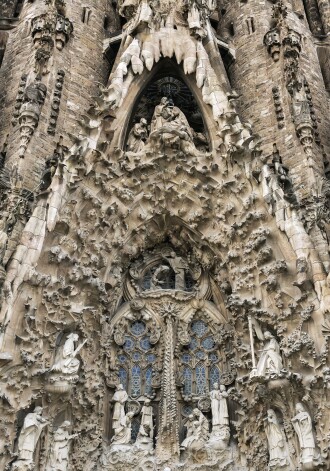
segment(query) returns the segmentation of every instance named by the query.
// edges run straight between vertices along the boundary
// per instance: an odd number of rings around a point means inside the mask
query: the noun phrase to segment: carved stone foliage
[[[48,63],[53,53],[54,46],[61,51],[69,39],[73,30],[73,27],[71,21],[56,10],[51,8],[48,12],[32,19],[32,36],[34,45],[36,49],[35,60],[36,60],[35,71],[37,75],[44,75],[49,72]]]
[[[59,471],[181,471],[285,471],[326,469],[329,463],[328,437],[330,424],[327,416],[329,397],[329,256],[318,230],[328,235],[328,184],[320,188],[319,197],[306,201],[303,215],[292,187],[297,176],[282,162],[280,144],[274,144],[272,153],[266,156],[258,146],[248,146],[252,139],[250,127],[242,124],[236,112],[237,94],[222,86],[209,57],[221,59],[211,39],[209,18],[214,2],[164,2],[124,0],[117,7],[127,20],[118,65],[96,106],[80,119],[81,130],[68,150],[60,139],[53,154],[47,159],[31,215],[28,197],[23,193],[19,168],[1,172],[0,184],[6,189],[1,208],[4,217],[0,225],[0,249],[3,283],[0,332],[0,432],[0,465],[3,469]],[[124,105],[139,83],[139,71],[147,77],[129,116]],[[161,59],[182,58],[185,71],[165,60],[147,84],[148,71]],[[30,100],[40,114],[42,98],[38,91],[27,90],[22,106]],[[294,92],[290,95],[297,118],[303,107]],[[299,56],[295,33],[285,46]],[[10,243],[16,224],[20,224],[20,237]],[[187,86],[195,81],[200,85],[190,92]],[[15,216],[24,206],[26,215]]]

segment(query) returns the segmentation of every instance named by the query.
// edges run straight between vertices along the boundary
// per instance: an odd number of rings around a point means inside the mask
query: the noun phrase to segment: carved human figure
[[[146,140],[148,136],[148,129],[147,120],[141,117],[141,120],[133,126],[130,132],[127,142],[127,151],[136,153],[140,152],[143,148]]]
[[[54,372],[58,372],[68,376],[73,376],[77,374],[79,369],[80,363],[76,356],[83,346],[86,343],[87,339],[82,343],[75,349],[75,342],[79,340],[79,336],[75,332],[68,335],[66,340],[58,355],[58,357],[55,361],[54,365],[51,367],[50,371]]]
[[[130,444],[131,440],[131,430],[132,424],[131,424],[133,416],[134,416],[134,412],[130,411],[123,417],[122,418],[120,423],[114,430],[115,433],[111,440],[113,445],[126,445]]]
[[[289,463],[287,451],[285,446],[285,442],[276,414],[273,409],[268,409],[267,414],[264,420],[265,430],[268,442],[269,456],[269,470],[276,469],[286,466]]]
[[[152,440],[153,436],[153,428],[154,430],[153,421],[153,408],[152,408],[150,399],[146,399],[143,406],[141,410],[142,418],[141,417],[140,431],[147,433],[147,434]]]
[[[181,444],[181,449],[185,449],[189,447],[189,445],[195,440],[194,435],[195,429],[198,424],[197,420],[196,422],[196,426],[195,423],[193,414],[190,414],[185,424],[185,426],[187,430],[186,437]]]
[[[193,417],[190,421],[189,426],[189,436],[182,442],[181,447],[183,449],[188,449],[186,450],[200,448],[205,444],[208,439],[209,435],[209,424],[207,419],[204,415],[199,409],[195,408],[193,411]]]
[[[302,464],[313,462],[315,455],[315,438],[314,440],[312,421],[310,416],[301,403],[296,403],[296,410],[297,414],[293,417],[292,422],[294,428],[297,434],[301,451],[300,460]]]
[[[228,393],[227,394],[224,384],[219,387],[219,383],[214,383],[213,389],[210,393],[211,404],[212,416],[212,424],[213,428],[216,426],[226,425],[227,427],[229,424],[229,418],[227,401]]]
[[[164,257],[168,262],[173,270],[175,274],[175,289],[184,290],[185,288],[185,271],[188,267],[187,263],[185,261],[182,257],[175,255],[177,254],[173,251],[172,251],[169,256]]]
[[[124,388],[122,384],[118,384],[116,391],[113,396],[113,401],[115,402],[113,416],[112,426],[116,434],[116,429],[119,429],[124,421],[125,417],[125,404],[128,399],[128,395]]]
[[[154,112],[151,123],[151,134],[161,130],[162,141],[170,145],[175,145],[182,141],[189,141],[193,146],[193,138],[192,131],[185,115],[178,107],[174,106],[173,102],[166,97],[163,97],[159,105],[156,106]]]
[[[266,341],[264,347],[261,351],[262,352],[259,361],[257,365],[257,376],[265,376],[273,374],[279,374],[283,366],[278,343],[274,336],[267,330],[264,334],[264,338]]]
[[[78,436],[78,434],[70,434],[68,430],[71,425],[69,421],[64,421],[56,430],[53,436],[48,467],[47,466],[47,471],[67,471],[68,464],[69,458],[69,444],[70,440]]]
[[[33,462],[33,456],[40,436],[43,429],[48,423],[46,419],[42,417],[42,407],[36,407],[33,412],[30,413],[25,417],[22,429],[21,430],[18,442],[18,460]]]

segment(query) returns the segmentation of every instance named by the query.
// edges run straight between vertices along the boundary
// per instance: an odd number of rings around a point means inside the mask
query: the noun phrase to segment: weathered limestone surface
[[[5,1],[0,12],[1,68],[0,225],[0,468],[7,471],[210,471],[309,471],[329,469],[330,339],[330,241],[329,94],[325,65],[329,59],[329,11],[325,1],[190,0],[95,0],[83,3],[77,0]]]

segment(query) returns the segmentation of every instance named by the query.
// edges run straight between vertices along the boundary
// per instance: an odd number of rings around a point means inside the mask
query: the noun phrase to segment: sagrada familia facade
[[[325,0],[2,0],[0,6],[0,449],[0,471],[325,471],[330,469],[330,59],[330,3]]]

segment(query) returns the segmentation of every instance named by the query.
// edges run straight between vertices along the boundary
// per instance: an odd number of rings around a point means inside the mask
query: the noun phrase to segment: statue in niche
[[[125,403],[126,403],[128,399],[128,395],[124,388],[122,384],[119,384],[116,389],[116,391],[113,396],[113,401],[115,402],[113,416],[112,426],[116,434],[116,429],[118,429],[123,425],[120,425],[124,422],[125,416]]]
[[[118,424],[114,430],[114,435],[111,440],[113,446],[114,445],[129,445],[131,442],[131,437],[132,419],[134,415],[134,411],[130,411],[125,415],[121,419],[120,423]]]
[[[18,460],[15,465],[17,469],[20,461],[25,461],[31,463],[33,462],[33,456],[39,440],[42,431],[45,426],[48,425],[48,421],[42,417],[43,407],[36,407],[33,412],[30,413],[25,417],[22,429],[21,430],[18,442]]]
[[[159,105],[156,106],[154,112],[151,123],[150,140],[152,141],[159,139],[164,144],[181,150],[185,153],[194,154],[198,153],[193,142],[193,133],[191,128],[185,115],[179,108],[175,106],[172,100],[165,97],[163,97]]]
[[[127,142],[127,151],[136,153],[141,152],[144,147],[146,141],[148,137],[148,126],[146,118],[141,118],[139,122],[134,125],[131,130]]]
[[[261,355],[256,368],[256,376],[263,377],[280,374],[281,370],[283,369],[283,365],[280,353],[279,345],[277,341],[273,335],[268,331],[263,334],[263,338],[265,341],[264,347],[261,351]]]
[[[173,251],[167,256],[163,256],[173,270],[175,274],[175,289],[182,290],[186,289],[185,288],[185,270],[189,269],[188,268],[188,265],[186,261],[181,257],[176,255],[177,254]]]
[[[70,440],[78,436],[78,434],[70,434],[68,430],[72,424],[68,421],[64,421],[56,430],[53,436],[50,454],[49,465],[46,469],[49,471],[67,471],[68,464],[69,458],[69,448]]]
[[[184,450],[189,447],[189,446],[194,440],[194,435],[195,429],[198,424],[197,420],[196,422],[196,426],[195,423],[193,414],[190,414],[186,422],[185,421],[185,426],[187,430],[186,435],[186,437],[181,444],[180,449]]]
[[[269,456],[269,470],[276,470],[284,467],[289,464],[289,459],[285,444],[284,436],[283,436],[276,414],[273,409],[267,409],[267,415],[264,419],[265,431],[267,438],[268,442]]]
[[[211,404],[212,416],[212,431],[215,427],[224,425],[229,426],[229,418],[227,402],[228,394],[224,385],[219,386],[219,383],[214,383],[214,389],[210,393]]]
[[[310,416],[301,403],[296,403],[296,410],[297,414],[291,420],[294,428],[298,437],[300,449],[301,450],[300,457],[300,461],[303,465],[306,464],[311,463],[315,460],[316,456],[316,448],[311,417]]]
[[[204,449],[207,441],[209,437],[209,424],[207,419],[204,415],[199,409],[195,408],[193,411],[193,418],[189,420],[187,431],[187,436],[185,440],[181,444],[181,449],[194,452]]]
[[[169,272],[170,268],[166,265],[159,265],[161,266],[157,267],[151,278],[150,287],[152,289],[160,289],[164,288],[163,285],[168,281],[165,279],[161,279]]]
[[[86,338],[75,350],[75,344],[79,339],[79,335],[75,333],[72,333],[67,336],[67,338],[59,354],[57,359],[54,364],[49,371],[60,373],[66,376],[71,377],[77,375],[79,369],[80,363],[76,356],[87,341]]]
[[[139,431],[135,445],[139,448],[149,450],[153,450],[153,434],[154,430],[153,423],[153,411],[150,400],[146,399],[142,408],[141,411],[142,416]]]
[[[228,394],[224,385],[219,386],[219,383],[214,383],[214,387],[210,393],[211,404],[212,418],[212,430],[208,444],[208,446],[214,449],[222,449],[226,448],[229,442],[230,436],[229,419],[228,406],[227,402]]]

